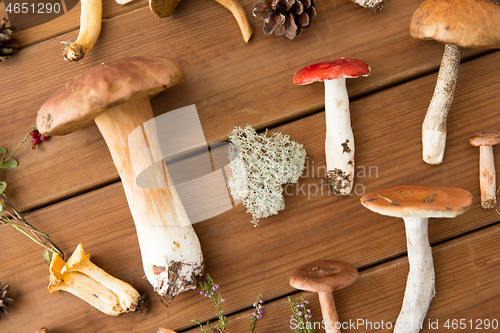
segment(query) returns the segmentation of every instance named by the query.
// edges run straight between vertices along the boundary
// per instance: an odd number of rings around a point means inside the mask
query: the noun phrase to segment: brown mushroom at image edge
[[[181,292],[196,288],[199,280],[203,275],[203,259],[200,242],[192,226],[162,159],[157,162],[152,160],[151,153],[158,155],[159,144],[149,97],[184,81],[185,75],[179,64],[172,60],[160,57],[131,57],[104,63],[76,77],[48,99],[38,112],[37,119],[38,130],[45,135],[64,135],[90,126],[95,123],[105,140],[114,163],[120,176],[130,211],[135,225],[146,277],[160,295],[169,300]],[[140,173],[141,183],[148,184],[148,188],[139,186],[136,182]]]
[[[496,145],[500,143],[500,131],[483,131],[476,134],[470,138],[470,144],[480,148],[479,159],[479,174],[481,198],[481,206],[485,209],[491,209],[495,208],[497,204],[496,191],[496,176],[494,158],[493,149],[493,145]]]
[[[428,234],[428,218],[453,218],[467,211],[472,203],[472,195],[467,191],[459,188],[441,187],[407,186],[399,186],[389,189],[369,193],[360,198],[362,205],[372,211],[386,216],[403,218],[405,224],[408,260],[410,267],[402,307],[394,328],[395,333],[415,333],[420,331],[420,325],[408,325],[408,323],[423,323],[432,299],[435,295],[435,273],[432,254]]]
[[[330,260],[323,260],[309,263],[297,269],[290,277],[289,282],[291,286],[297,289],[313,292],[317,292],[322,313],[323,321],[323,325],[326,333],[340,333],[339,319],[335,305],[334,298],[332,292],[338,290],[348,287],[358,278],[359,274],[356,268],[345,262]]]
[[[429,105],[422,127],[422,148],[423,160],[430,164],[442,164],[446,145],[447,125],[447,117],[454,95],[459,67],[461,60],[463,47],[476,48],[500,48],[500,7],[498,1],[487,0],[483,1],[457,0],[426,0],[414,13],[411,20],[410,31],[412,37],[420,39],[432,39],[445,43],[445,47],[433,96]]]

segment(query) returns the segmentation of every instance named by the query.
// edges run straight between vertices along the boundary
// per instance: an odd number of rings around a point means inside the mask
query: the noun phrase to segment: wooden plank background
[[[361,277],[352,288],[338,293],[338,307],[343,319],[395,320],[400,307],[407,271],[403,221],[384,217],[366,210],[358,203],[361,193],[402,184],[452,186],[468,189],[475,197],[471,211],[454,219],[431,219],[430,238],[435,250],[438,297],[433,301],[429,317],[433,320],[499,318],[498,213],[479,208],[478,149],[467,144],[472,133],[488,128],[500,128],[498,109],[500,83],[493,74],[500,69],[500,53],[466,49],[449,120],[449,135],[444,165],[428,166],[421,159],[420,129],[433,90],[443,46],[434,42],[413,40],[408,33],[409,20],[419,1],[407,0],[398,2],[389,1],[381,12],[371,13],[346,1],[318,1],[318,15],[312,27],[293,41],[261,34],[261,19],[251,18],[255,34],[246,46],[230,13],[213,1],[181,2],[172,18],[161,20],[153,17],[143,0],[121,8],[112,1],[104,1],[106,20],[98,43],[80,65],[62,61],[59,41],[76,38],[78,21],[52,22],[36,33],[19,37],[26,47],[6,63],[1,63],[2,95],[0,145],[11,150],[34,123],[37,109],[57,89],[79,73],[104,61],[127,55],[167,55],[179,61],[188,75],[186,82],[156,97],[152,103],[157,115],[185,105],[196,104],[207,141],[225,140],[233,127],[250,124],[256,128],[283,132],[303,144],[308,154],[308,169],[298,184],[287,188],[286,209],[275,216],[261,221],[261,226],[254,229],[242,205],[194,226],[202,244],[207,272],[220,284],[234,332],[245,332],[251,305],[260,291],[268,301],[265,317],[254,332],[284,332],[289,319],[286,295],[301,296],[288,285],[288,277],[295,268],[310,261],[329,258],[348,261],[361,270]],[[102,137],[94,127],[65,137],[53,138],[33,151],[26,144],[18,154],[19,168],[1,174],[8,183],[11,200],[22,210],[32,210],[27,219],[50,236],[69,255],[80,241],[95,263],[149,295],[149,312],[109,318],[67,293],[48,294],[48,270],[41,257],[43,250],[10,227],[0,225],[0,282],[12,285],[9,293],[15,300],[9,315],[1,317],[0,328],[8,332],[31,332],[44,325],[52,332],[153,332],[159,327],[196,332],[191,319],[213,320],[213,306],[195,291],[183,293],[165,308],[144,278],[135,230],[118,177]],[[308,63],[341,56],[362,58],[373,67],[370,77],[347,81],[351,99],[352,124],[356,141],[357,191],[353,196],[338,198],[326,191],[321,178],[324,165],[324,93],[322,84],[299,87],[290,82],[294,72]],[[453,263],[463,264],[465,279],[458,279]],[[312,310],[319,315],[316,297],[305,293],[312,302]],[[242,1],[247,13],[251,13],[252,1]],[[478,275],[468,277],[476,269]]]

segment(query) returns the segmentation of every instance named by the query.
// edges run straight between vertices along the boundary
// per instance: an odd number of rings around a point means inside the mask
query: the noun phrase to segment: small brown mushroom
[[[291,286],[297,289],[309,291],[313,292],[317,292],[320,304],[326,333],[340,333],[340,328],[338,324],[339,320],[332,292],[349,286],[356,280],[359,274],[356,268],[346,262],[328,260],[312,262],[297,269],[290,277],[289,282]]]
[[[481,196],[481,204],[483,209],[491,209],[495,208],[497,203],[496,194],[496,176],[493,151],[493,147],[492,146],[500,143],[500,131],[483,131],[474,135],[470,140],[470,144],[477,147],[480,147],[479,164],[479,173]]]
[[[440,0],[426,0],[414,13],[411,21],[410,32],[412,37],[420,39],[433,39],[445,43],[445,47],[433,96],[428,108],[422,127],[423,160],[430,164],[442,164],[445,150],[447,129],[447,116],[453,99],[463,47],[484,48],[500,48],[500,8],[498,1]]]

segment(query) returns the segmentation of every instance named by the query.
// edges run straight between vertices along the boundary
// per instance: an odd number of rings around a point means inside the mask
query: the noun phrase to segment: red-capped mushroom
[[[326,333],[340,333],[340,329],[339,320],[332,292],[338,290],[348,287],[356,280],[359,275],[357,269],[348,263],[330,260],[311,262],[297,269],[290,277],[289,282],[291,286],[297,289],[314,292],[317,292],[320,304]]]
[[[480,167],[479,177],[480,179],[481,201],[482,208],[487,209],[491,209],[495,208],[497,203],[496,194],[496,176],[493,151],[493,147],[492,146],[500,143],[500,131],[483,131],[476,134],[470,139],[470,144],[474,146],[480,147],[480,155],[479,159]]]
[[[351,126],[349,105],[349,101],[346,86],[346,78],[355,78],[361,76],[368,76],[370,73],[370,67],[362,61],[354,59],[338,59],[323,62],[307,66],[298,71],[293,78],[293,82],[299,85],[303,85],[315,82],[324,82],[325,86],[325,100],[326,132],[325,149],[327,169],[327,180],[333,192],[337,195],[348,195],[351,191],[353,187],[354,177],[354,154],[355,150],[354,141],[354,137]]]

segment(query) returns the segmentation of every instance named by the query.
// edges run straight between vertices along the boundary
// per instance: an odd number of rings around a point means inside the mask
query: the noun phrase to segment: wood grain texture
[[[358,192],[349,197],[337,198],[322,186],[321,171],[324,164],[324,113],[318,113],[274,129],[302,143],[308,154],[308,171],[297,185],[286,187],[286,209],[277,215],[261,221],[261,226],[254,229],[243,207],[238,206],[216,217],[194,225],[202,245],[207,271],[223,288],[227,313],[244,310],[261,291],[267,299],[279,298],[294,291],[288,284],[288,275],[298,266],[313,260],[332,258],[349,262],[361,270],[404,254],[406,247],[402,220],[378,215],[360,206]],[[191,327],[193,313],[201,321],[213,318],[213,308],[209,302],[201,302],[197,290],[181,294],[165,309],[144,279],[134,227],[120,182],[35,211],[28,216],[29,221],[49,235],[68,255],[80,241],[98,264],[110,273],[132,284],[149,295],[152,302],[151,311],[146,314],[133,314],[116,318],[106,317],[67,293],[51,296],[46,292],[45,265],[41,259],[41,250],[10,227],[3,226],[0,235],[3,257],[8,259],[2,263],[2,282],[12,285],[12,294],[17,301],[8,317],[2,319],[2,326],[14,331],[20,323],[31,323],[25,328],[46,325],[62,332],[69,327],[75,332],[97,329],[110,332],[131,331],[144,332],[165,326],[177,330]],[[478,166],[478,150],[467,143],[470,135],[482,129],[500,127],[500,119],[491,115],[496,113],[498,81],[485,75],[498,66],[499,52],[463,64],[455,98],[450,115],[448,144],[444,165],[428,166],[420,158],[420,124],[436,78],[433,74],[357,100],[351,104],[352,120],[356,142],[357,190],[371,191],[402,184],[452,186],[468,189],[475,197],[470,211],[454,219],[430,219],[429,235],[433,244],[496,222],[499,215],[494,211],[485,211],[479,207]],[[381,310],[396,312],[400,304],[399,297],[391,296],[392,307]],[[403,285],[407,275],[400,273],[397,284]],[[52,317],[62,307],[68,309],[56,319]]]
[[[53,20],[35,27],[21,31],[15,34],[18,41],[18,46],[22,48],[56,37],[74,30],[78,30],[80,25],[80,4],[77,4],[76,6],[65,14]],[[103,2],[103,19],[106,20],[137,9],[143,7],[148,6],[148,0],[135,0],[125,5],[119,5],[114,0],[104,1]],[[36,16],[41,14],[31,14]]]
[[[500,272],[500,262],[498,258],[500,235],[500,226],[496,225],[433,247],[433,251],[436,273],[436,296],[433,300],[420,332],[495,332],[499,330],[488,325],[487,320],[499,322],[500,290],[497,279]],[[390,325],[394,327],[400,308],[405,288],[405,281],[408,270],[407,256],[361,271],[359,277],[352,286],[334,293],[335,302],[341,322],[344,326],[343,332],[391,332]],[[295,332],[289,327],[294,327],[296,322],[290,322],[291,310],[288,302],[284,297],[264,304],[264,317],[257,322],[254,332]],[[228,317],[229,323],[227,332],[247,332],[252,311],[248,310]],[[301,296],[310,301],[308,306],[312,311],[316,327],[321,327],[321,311],[316,293],[300,292],[291,295],[294,300],[299,301]],[[183,332],[201,332],[198,327]],[[465,326],[460,329],[460,319]],[[325,332],[322,328],[315,333]],[[451,328],[445,328],[447,321]]]
[[[312,27],[293,40],[272,36],[264,36],[261,30],[262,20],[252,16],[251,21],[255,34],[247,45],[242,40],[236,23],[228,11],[212,0],[182,1],[173,16],[163,20],[153,17],[147,6],[106,20],[98,42],[81,63],[69,63],[62,60],[60,41],[75,39],[79,31],[75,30],[22,49],[17,56],[2,64],[2,76],[3,80],[0,143],[8,149],[13,149],[35,121],[37,110],[54,92],[80,73],[102,62],[130,55],[163,55],[179,61],[188,76],[186,82],[157,97],[153,102],[156,115],[191,104],[196,104],[207,141],[226,138],[234,126],[251,125],[259,129],[275,126],[321,110],[324,105],[323,86],[318,84],[301,87],[294,85],[291,80],[293,73],[305,65],[330,58],[349,57],[362,59],[372,67],[371,77],[348,81],[350,98],[356,98],[429,72],[437,71],[444,46],[434,42],[414,40],[409,35],[409,22],[413,11],[421,1],[388,2],[381,13],[371,13],[347,0],[318,2],[318,13]],[[63,138],[55,138],[32,153],[27,144],[17,155],[23,168],[9,173],[7,180],[16,185],[17,190],[12,186],[12,198],[21,210],[33,209],[118,180],[118,176],[104,142],[95,127]],[[430,80],[426,84],[427,91],[420,97],[427,103],[435,83]],[[464,59],[485,51],[479,50],[466,50]],[[252,1],[241,1],[247,13],[251,13]],[[33,184],[37,183],[44,193],[41,197]]]

